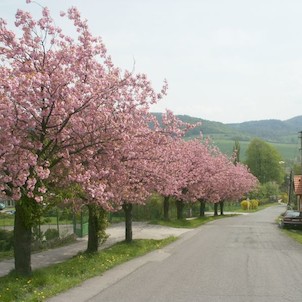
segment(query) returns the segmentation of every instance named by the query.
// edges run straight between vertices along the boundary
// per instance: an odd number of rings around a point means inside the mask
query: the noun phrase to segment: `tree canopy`
[[[47,8],[42,8],[42,16],[36,20],[27,12],[18,10],[15,23],[19,36],[9,29],[5,21],[0,18],[0,101],[0,190],[13,198],[16,202],[14,233],[15,268],[17,273],[27,275],[31,273],[31,250],[32,228],[40,208],[45,205],[44,197],[48,190],[57,186],[76,188],[70,199],[76,209],[87,205],[91,210],[91,217],[103,216],[104,212],[123,208],[128,211],[130,221],[132,204],[146,204],[148,195],[158,192],[165,196],[174,196],[182,203],[204,199],[214,203],[230,198],[239,198],[258,184],[245,165],[235,164],[203,138],[190,141],[183,140],[184,134],[195,126],[180,121],[169,111],[162,115],[161,124],[149,111],[150,105],[156,103],[165,95],[167,87],[165,83],[159,93],[154,91],[146,75],[121,70],[113,64],[101,39],[92,36],[85,21],[75,7],[60,15],[71,21],[78,35],[74,38],[64,35],[61,29],[56,26]]]
[[[271,181],[275,181],[280,184],[284,181],[284,168],[282,165],[282,158],[276,149],[269,144],[259,138],[255,138],[250,143],[246,152],[247,158],[246,163],[250,169],[251,173],[256,176],[261,183],[265,183]]]

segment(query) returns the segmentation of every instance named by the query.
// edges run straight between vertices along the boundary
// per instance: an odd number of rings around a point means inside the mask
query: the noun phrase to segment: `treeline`
[[[0,91],[1,106],[0,111],[0,190],[16,201],[14,227],[14,253],[16,274],[31,275],[31,251],[32,231],[45,211],[56,205],[69,204],[76,212],[87,206],[89,213],[89,230],[87,252],[96,252],[106,227],[105,217],[111,212],[123,209],[126,220],[126,241],[132,241],[132,215],[133,205],[146,203],[150,195],[156,192],[164,197],[164,218],[169,219],[170,198],[176,199],[177,218],[182,220],[185,204],[189,202],[199,203],[201,216],[204,211],[206,202],[223,207],[224,200],[237,199],[256,187],[258,182],[245,166],[221,153],[210,141],[200,138],[188,141],[183,140],[185,133],[196,126],[181,121],[169,111],[162,115],[161,124],[149,111],[150,106],[159,101],[166,93],[166,82],[159,93],[154,91],[146,75],[123,71],[113,64],[102,41],[92,36],[88,28],[87,21],[82,20],[76,8],[70,8],[64,16],[73,24],[77,37],[73,38],[63,34],[62,30],[56,26],[47,8],[43,8],[41,19],[35,20],[29,13],[18,10],[15,24],[21,36],[17,38],[14,31],[8,29],[4,21],[0,20],[0,42],[2,46],[0,56],[3,63],[0,69],[1,86]]]

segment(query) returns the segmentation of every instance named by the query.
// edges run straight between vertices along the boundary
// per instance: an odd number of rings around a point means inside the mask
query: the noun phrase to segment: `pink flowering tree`
[[[205,200],[214,203],[214,215],[218,215],[218,205],[220,205],[221,214],[223,214],[224,201],[227,200],[237,199],[254,188],[257,184],[256,178],[250,173],[245,166],[239,163],[235,165],[232,160],[218,150],[214,145],[207,144],[208,152],[211,156],[208,160],[208,165],[202,174],[202,176],[194,186],[196,197],[201,202],[200,212],[200,216],[204,216],[204,210]]]
[[[160,125],[154,117],[146,112],[142,112],[141,118],[136,118],[135,128],[131,129],[127,132],[127,138],[117,151],[115,156],[119,156],[119,164],[114,174],[119,176],[113,180],[110,181],[114,196],[125,212],[125,238],[129,243],[132,239],[132,210],[133,204],[145,204],[149,196],[157,190],[159,183],[163,183],[165,180],[166,173],[162,173],[166,163],[167,151],[171,146],[175,140],[179,139],[184,133],[188,129],[192,127],[179,121],[171,112],[167,111],[163,116],[163,121]]]
[[[43,207],[43,196],[47,189],[47,182],[51,181],[55,183],[59,175],[64,175],[66,170],[71,172],[69,178],[85,185],[90,198],[105,207],[108,199],[104,193],[107,185],[106,181],[94,183],[86,173],[73,176],[72,171],[81,170],[95,156],[112,150],[108,145],[115,140],[114,136],[117,132],[117,127],[121,126],[120,131],[125,135],[121,121],[128,116],[121,117],[124,112],[137,106],[142,107],[157,101],[161,96],[154,93],[144,75],[133,76],[128,72],[121,74],[120,70],[114,67],[101,40],[92,36],[87,28],[87,22],[82,20],[78,11],[74,8],[69,9],[66,16],[73,24],[77,35],[76,40],[64,35],[61,29],[56,27],[47,8],[43,8],[41,18],[35,21],[29,13],[17,10],[15,26],[19,28],[21,34],[18,38],[13,31],[8,29],[5,21],[0,19],[0,55],[1,59],[0,74],[1,79],[0,92],[1,105],[0,110],[0,135],[2,143],[0,147],[0,189],[16,200],[15,233],[15,269],[17,273],[27,275],[31,273],[31,230],[36,220],[37,209]],[[98,173],[95,168],[93,180],[109,171],[98,168]],[[137,97],[129,98],[129,93]]]
[[[69,181],[80,184],[83,189],[82,200],[81,205],[88,205],[89,213],[89,227],[88,246],[87,251],[94,252],[98,250],[98,233],[102,230],[98,229],[97,216],[103,215],[104,211],[114,211],[123,206],[126,214],[128,213],[126,204],[139,203],[143,203],[149,194],[147,187],[150,187],[150,183],[152,174],[148,171],[152,170],[150,166],[155,148],[158,139],[154,140],[154,135],[157,135],[156,129],[150,127],[150,124],[155,122],[154,118],[148,111],[150,103],[156,101],[157,96],[146,81],[146,77],[128,75],[123,84],[118,90],[119,94],[115,93],[115,97],[119,100],[119,105],[112,110],[112,116],[108,121],[106,127],[102,127],[102,133],[99,134],[103,140],[102,148],[91,148],[89,153],[79,154],[74,159],[71,166],[74,172],[70,174]],[[164,93],[165,87],[161,92]],[[97,124],[100,125],[101,121]]]
[[[159,171],[158,175],[162,178],[156,184],[155,191],[161,195],[164,199],[163,207],[164,219],[167,220],[169,219],[169,213],[170,197],[177,199],[181,195],[181,191],[185,186],[187,181],[186,177],[187,161],[186,163],[187,156],[186,152],[188,143],[181,138],[183,137],[167,137],[167,140],[159,146],[159,152],[158,159],[159,163],[158,167]]]
[[[181,187],[183,178],[181,177],[182,173],[182,148],[185,142],[180,138],[176,139],[170,138],[168,143],[160,146],[161,150],[159,158],[161,162],[159,166],[161,178],[161,181],[157,182],[155,190],[164,198],[163,205],[163,215],[165,220],[169,220],[170,197],[174,197],[178,195]]]
[[[214,214],[218,215],[218,206],[219,204],[223,215],[223,205],[225,200],[236,199],[255,187],[257,183],[255,178],[242,164],[234,165],[232,160],[222,153],[208,140],[204,140],[202,138],[187,142],[187,146],[185,154],[181,157],[185,160],[184,170],[182,170],[182,189],[177,197],[180,210],[184,203],[200,201],[200,216],[204,216],[205,204],[206,201],[214,203]],[[177,215],[181,218],[183,215]]]
[[[68,163],[73,155],[83,151],[91,145],[91,133],[83,133],[83,124],[90,121],[83,119],[89,116],[88,111],[96,109],[99,99],[110,93],[111,87],[107,80],[101,84],[99,78],[107,78],[111,71],[110,63],[106,55],[106,50],[101,42],[92,38],[88,32],[86,23],[80,20],[78,13],[75,9],[69,10],[68,16],[73,22],[79,34],[77,42],[64,35],[60,29],[55,27],[48,10],[44,7],[42,17],[38,20],[34,20],[29,13],[18,10],[15,23],[22,33],[20,37],[16,37],[15,33],[7,28],[4,20],[0,20],[0,27],[1,85],[0,91],[1,105],[1,121],[5,121],[5,125],[1,125],[1,140],[6,136],[10,138],[11,142],[1,145],[1,190],[15,199],[16,203],[16,211],[14,231],[15,237],[15,268],[17,273],[28,275],[31,271],[30,258],[31,230],[36,220],[37,208],[42,206],[43,195],[46,191],[46,183],[54,167],[63,162]],[[96,145],[101,143],[99,138],[92,143]],[[97,62],[96,57],[103,61],[103,65]]]

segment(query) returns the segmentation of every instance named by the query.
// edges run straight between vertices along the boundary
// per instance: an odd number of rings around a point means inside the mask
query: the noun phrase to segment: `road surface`
[[[275,222],[276,217],[285,210],[284,206],[276,206],[247,216],[238,216],[214,221],[195,230],[182,235],[181,239],[165,248],[129,262],[107,272],[102,276],[89,280],[81,286],[49,300],[53,302],[66,301],[81,301],[98,302],[102,301],[115,302],[176,302],[181,301],[228,302],[302,302],[302,246],[286,236],[278,227]]]

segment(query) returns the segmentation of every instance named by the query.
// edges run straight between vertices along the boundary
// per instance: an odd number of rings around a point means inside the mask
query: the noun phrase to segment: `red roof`
[[[302,175],[298,175],[294,176],[294,190],[296,195],[302,195]]]

